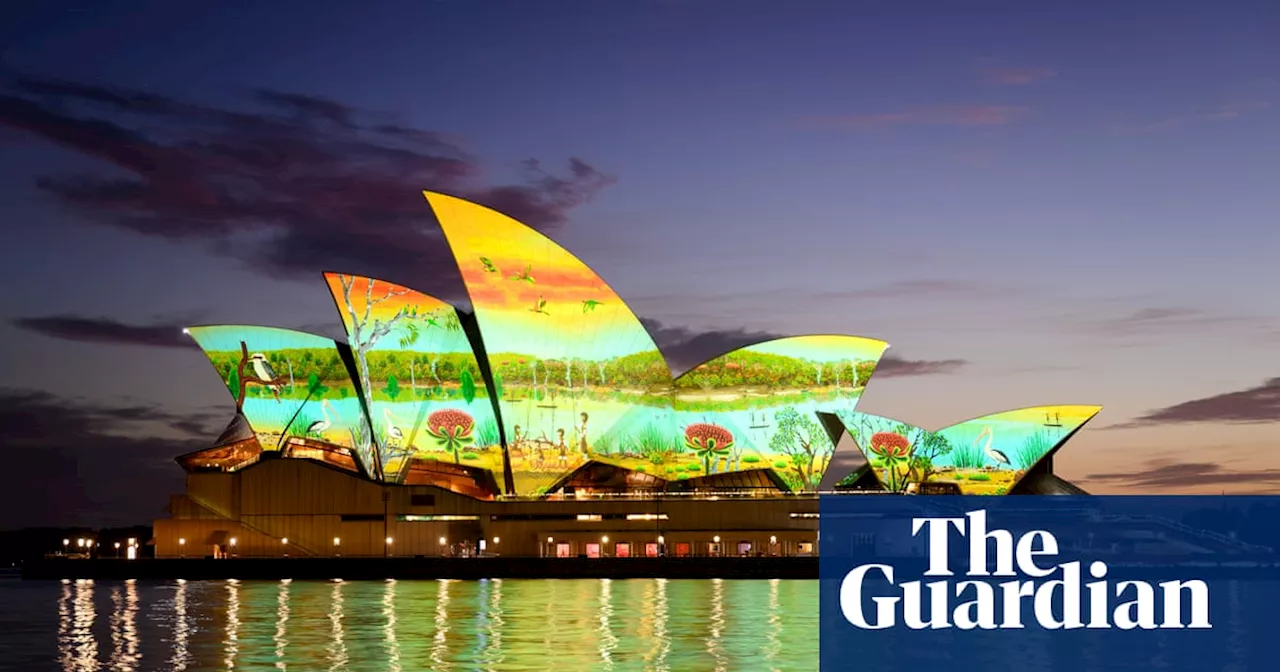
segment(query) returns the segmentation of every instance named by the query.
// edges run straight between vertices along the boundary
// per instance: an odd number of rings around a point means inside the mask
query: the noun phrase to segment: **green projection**
[[[508,216],[457,198],[428,192],[424,193],[443,230],[457,262],[483,337],[506,436],[516,491],[520,494],[538,494],[600,451],[610,452],[611,446],[596,445],[622,417],[635,409],[649,409],[661,416],[669,415],[671,372],[648,332],[619,296],[586,265],[550,239]]]
[[[373,452],[368,423],[345,364],[334,340],[288,329],[254,326],[204,326],[187,329],[208,357],[236,401],[237,409],[248,421],[264,450],[280,450],[289,436],[326,442],[352,449],[367,469]]]
[[[611,461],[631,468],[635,459],[648,463],[649,473],[670,480],[755,469],[773,469],[793,491],[816,490],[830,461],[835,446],[817,418],[816,412],[853,412],[864,387],[888,345],[882,341],[850,336],[815,335],[777,339],[741,348],[715,358],[689,370],[674,381],[672,409],[665,418],[653,418],[655,428],[665,419],[664,432],[650,441],[625,442],[626,452]],[[643,440],[645,433],[633,427],[623,427],[619,435],[633,429]]]
[[[388,481],[400,483],[412,457],[488,468],[501,480],[503,460],[497,423],[484,381],[456,310],[447,303],[405,287],[366,277],[326,273],[326,281],[340,312],[356,364],[378,449],[370,471]]]
[[[947,488],[968,495],[1007,495],[1031,468],[1052,452],[1102,409],[1097,406],[1066,405],[1033,407],[999,413],[970,420],[933,432],[883,417],[852,411],[837,412],[847,431],[867,458],[883,486],[893,492],[912,493],[921,491],[926,483],[934,490]]]

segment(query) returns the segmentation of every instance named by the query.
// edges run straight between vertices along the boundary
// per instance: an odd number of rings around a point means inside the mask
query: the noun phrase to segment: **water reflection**
[[[656,579],[653,586],[652,637],[657,652],[652,661],[657,670],[668,670],[667,660],[671,647],[667,626],[669,616],[668,612],[667,587],[668,581],[664,579]]]
[[[289,598],[290,578],[279,581],[276,616],[276,627],[274,639],[275,647],[274,651],[276,660],[275,667],[279,669],[287,669],[285,658],[288,641],[287,636],[290,613]]]
[[[75,580],[74,586],[65,580],[61,586],[63,590],[59,606],[60,620],[59,634],[60,656],[65,670],[97,670],[101,667],[98,661],[98,646],[92,628],[96,619],[96,610],[94,602],[94,584],[92,580]]]
[[[763,658],[769,665],[771,669],[777,669],[774,663],[782,651],[782,642],[783,614],[781,608],[779,591],[781,583],[780,579],[770,579],[769,584],[768,615],[768,623],[766,644],[763,654]]]
[[[385,623],[382,631],[388,669],[394,672],[400,672],[401,668],[399,645],[396,636],[396,626],[395,595],[397,583],[395,579],[389,579],[385,583],[382,601],[382,613]]]
[[[224,666],[229,670],[235,669],[239,650],[239,634],[241,625],[239,616],[240,606],[240,582],[235,579],[229,579],[227,583],[226,610],[226,621],[223,640],[224,646]]]
[[[173,601],[173,653],[169,663],[172,670],[185,670],[190,662],[191,657],[188,647],[190,632],[187,609],[187,584],[186,580],[178,579]]]
[[[481,661],[489,665],[495,665],[503,662],[502,635],[504,624],[502,609],[502,596],[503,580],[497,579],[488,582],[490,586],[486,634],[487,646],[481,656]]]
[[[706,651],[712,655],[714,662],[714,669],[718,672],[728,669],[721,641],[725,625],[724,592],[724,581],[720,579],[711,579],[711,605],[708,636],[706,640]]]
[[[345,641],[344,622],[345,615],[343,610],[344,602],[343,594],[344,582],[340,579],[336,579],[330,597],[330,605],[329,618],[331,626],[331,643],[328,649],[331,670],[345,670],[348,663],[348,655]]]
[[[110,628],[112,643],[112,654],[113,668],[122,671],[133,671],[139,660],[139,644],[137,624],[138,601],[137,580],[127,580],[124,585],[111,588],[111,597],[113,612],[110,621]]]
[[[814,670],[817,662],[817,582],[759,581],[607,580],[557,581],[514,580],[466,581],[229,581],[157,583],[72,581],[50,585],[40,608],[56,610],[58,658],[62,670],[350,669],[369,670],[532,670],[555,669],[737,670],[742,669]]]
[[[449,617],[448,610],[450,599],[450,587],[453,581],[446,579],[437,580],[438,588],[435,616],[435,629],[434,644],[431,649],[430,657],[432,669],[449,669],[447,665],[448,659],[448,647]]]

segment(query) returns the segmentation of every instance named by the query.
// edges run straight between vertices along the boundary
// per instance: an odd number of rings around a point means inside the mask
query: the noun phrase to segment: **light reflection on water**
[[[818,649],[817,581],[643,580],[336,581],[26,582],[0,577],[0,614],[6,625],[0,636],[7,663],[20,670],[238,670],[242,669],[429,670],[816,670]]]

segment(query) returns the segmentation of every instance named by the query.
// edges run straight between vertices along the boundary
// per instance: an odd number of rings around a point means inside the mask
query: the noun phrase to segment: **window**
[[[586,546],[586,554],[588,558],[599,558],[601,555],[601,545],[598,543],[588,543]]]
[[[676,557],[686,557],[690,555],[690,544],[686,542],[681,543],[676,543]]]
[[[630,557],[631,544],[628,542],[617,542],[615,545],[615,551],[614,553],[615,557]]]
[[[556,543],[556,557],[561,558],[566,558],[571,557],[571,547],[570,543],[565,542]]]
[[[806,512],[802,513],[791,513],[790,517],[794,519],[818,519],[820,516],[820,514],[815,512]]]
[[[752,544],[749,542],[739,542],[737,546],[737,551],[738,555],[743,556],[750,555],[752,551]]]
[[[479,520],[479,516],[471,515],[442,514],[438,515],[407,514],[402,514],[397,516],[398,522],[430,522],[434,521],[445,522],[472,521]]]
[[[798,545],[798,555],[812,555],[814,546],[812,542],[800,542]]]
[[[659,545],[656,543],[650,542],[645,544],[645,557],[658,557],[659,549]]]
[[[710,543],[708,546],[709,555],[717,557],[722,554],[722,547],[720,543]]]
[[[410,501],[411,506],[435,506],[435,494],[411,494]]]

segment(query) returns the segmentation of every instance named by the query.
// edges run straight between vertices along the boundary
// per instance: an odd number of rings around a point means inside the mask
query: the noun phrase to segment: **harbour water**
[[[802,580],[662,580],[308,581],[25,581],[0,576],[0,669],[25,670],[430,670],[816,670],[818,666],[818,582]]]

